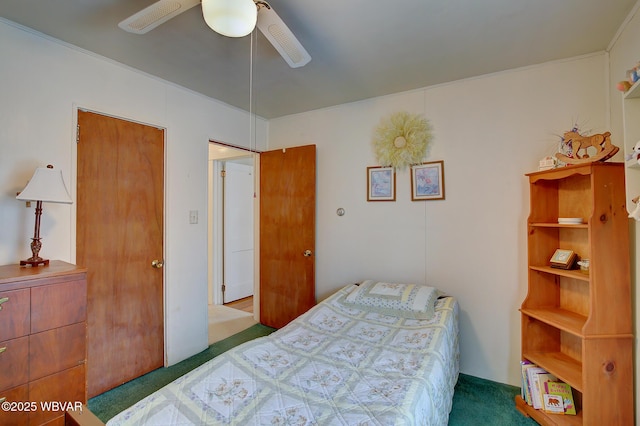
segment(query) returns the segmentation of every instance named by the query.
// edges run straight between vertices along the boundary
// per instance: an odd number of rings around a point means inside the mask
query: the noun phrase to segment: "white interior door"
[[[224,282],[224,303],[244,298],[252,295],[254,287],[254,215],[253,207],[254,203],[254,175],[253,165],[229,160],[225,164],[224,193]]]

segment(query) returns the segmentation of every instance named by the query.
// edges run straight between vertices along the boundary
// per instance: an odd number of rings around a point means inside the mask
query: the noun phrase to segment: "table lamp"
[[[16,199],[24,201],[36,201],[34,236],[30,245],[32,252],[32,257],[28,259],[19,261],[21,266],[32,265],[30,266],[48,265],[50,260],[41,258],[39,254],[42,245],[40,240],[40,224],[42,212],[42,203],[46,202],[70,204],[73,202],[65,185],[61,170],[54,170],[52,165],[48,165],[46,168],[42,167],[36,169],[33,176],[23,191],[18,194]]]

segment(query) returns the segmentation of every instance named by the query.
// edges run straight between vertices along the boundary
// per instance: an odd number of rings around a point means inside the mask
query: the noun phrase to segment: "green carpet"
[[[535,421],[520,414],[515,407],[514,397],[520,393],[520,388],[483,379],[468,375],[460,374],[455,389],[453,400],[453,406],[449,418],[449,425],[454,426],[485,426],[515,426],[519,425],[526,426],[538,425]]]
[[[206,350],[170,367],[158,369],[95,397],[88,401],[88,408],[101,420],[105,422],[143,398],[207,361],[233,347],[250,340],[272,333],[276,329],[257,324],[246,330],[212,345]],[[460,373],[453,400],[453,406],[449,420],[449,425],[456,426],[476,425],[499,426],[531,426],[538,424],[532,420],[524,417],[515,409],[514,396],[520,392],[519,388],[482,379]]]

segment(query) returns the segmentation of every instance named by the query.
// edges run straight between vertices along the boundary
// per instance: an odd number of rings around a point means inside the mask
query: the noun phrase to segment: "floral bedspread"
[[[270,335],[247,342],[205,363],[119,414],[108,422],[108,426],[133,425],[356,425],[447,425],[454,389],[458,374],[458,305],[454,298],[447,297],[437,300],[435,316],[428,320],[407,319],[364,311],[340,303],[339,298],[355,286],[347,286],[283,328]]]

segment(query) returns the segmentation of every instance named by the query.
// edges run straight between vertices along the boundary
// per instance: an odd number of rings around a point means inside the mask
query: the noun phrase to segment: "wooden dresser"
[[[64,425],[64,412],[70,405],[87,403],[86,370],[86,311],[87,295],[86,270],[61,261],[51,261],[48,266],[24,267],[17,265],[0,266],[0,366],[0,400],[2,404],[0,411],[0,425]]]

